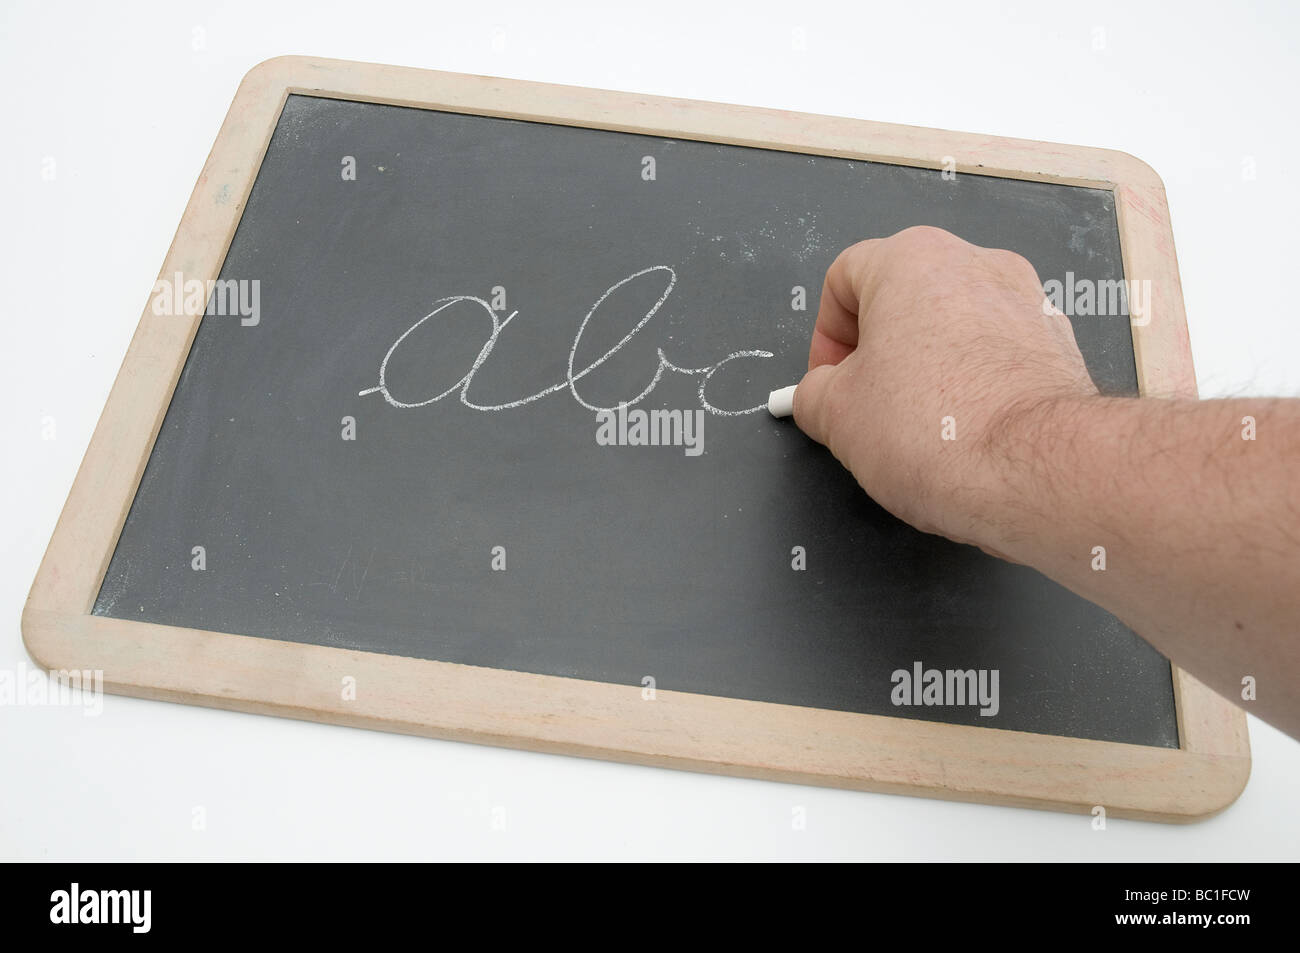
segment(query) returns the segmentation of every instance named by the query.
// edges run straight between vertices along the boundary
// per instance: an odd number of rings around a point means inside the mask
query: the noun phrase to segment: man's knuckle
[[[1028,259],[1016,252],[1005,249],[999,249],[994,251],[999,265],[1015,279],[1021,281],[1031,281],[1038,285],[1039,280],[1036,269]]]
[[[916,225],[905,229],[898,233],[897,237],[907,244],[924,247],[941,247],[952,243],[956,239],[952,234],[938,227],[926,225]]]

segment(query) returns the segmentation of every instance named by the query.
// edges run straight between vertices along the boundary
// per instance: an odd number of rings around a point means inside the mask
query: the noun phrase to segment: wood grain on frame
[[[660,691],[653,703],[642,701],[640,687],[528,674],[93,616],[90,612],[202,315],[159,316],[146,307],[24,607],[21,631],[32,658],[51,670],[103,670],[106,690],[129,695],[459,740],[781,781],[1083,812],[1102,805],[1110,816],[1185,822],[1212,814],[1233,802],[1247,782],[1250,760],[1244,713],[1175,666],[1173,673],[1181,748],[1167,749]],[[957,171],[1114,190],[1126,279],[1151,281],[1151,308],[1132,322],[1140,391],[1151,396],[1195,396],[1195,382],[1164,186],[1148,166],[1125,153],[812,115],[333,60],[281,56],[254,67],[239,87],[159,274],[161,278],[216,279],[283,105],[291,92],[933,168],[953,157]],[[343,677],[357,679],[356,700],[342,700]]]

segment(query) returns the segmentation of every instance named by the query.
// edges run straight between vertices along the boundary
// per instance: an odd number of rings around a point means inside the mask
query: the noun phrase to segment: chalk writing
[[[657,348],[658,363],[649,381],[639,393],[608,407],[597,406],[583,397],[578,387],[580,381],[612,358],[648,324],[668,299],[677,283],[676,271],[667,265],[655,265],[636,272],[617,282],[602,293],[581,321],[569,351],[565,378],[535,393],[504,403],[480,404],[469,395],[475,375],[489,358],[501,334],[520,312],[516,309],[503,319],[484,299],[471,295],[456,295],[438,299],[433,309],[401,334],[387,351],[380,365],[378,383],[359,392],[360,397],[378,393],[393,407],[407,409],[427,406],[458,392],[461,403],[475,411],[492,412],[517,408],[567,390],[575,402],[592,411],[614,411],[620,406],[633,406],[648,397],[667,372],[699,378],[697,394],[701,407],[710,413],[721,416],[739,416],[765,410],[765,403],[743,409],[729,410],[712,405],[705,394],[710,381],[719,370],[735,360],[772,358],[774,353],[763,350],[740,350],[728,354],[713,364],[700,367],[684,367],[669,359],[661,348]],[[453,385],[440,393],[415,401],[400,400],[393,395],[389,378],[389,361],[405,341],[426,322],[453,307],[464,303],[482,309],[491,322],[491,331],[467,373]],[[598,358],[580,369],[575,368],[577,353],[584,333],[605,303],[621,289],[633,282],[649,276],[667,278],[666,286],[658,299],[630,331]]]

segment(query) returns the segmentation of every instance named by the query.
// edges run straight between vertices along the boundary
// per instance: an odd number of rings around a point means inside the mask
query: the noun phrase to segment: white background
[[[29,664],[18,633],[22,602],[189,195],[242,74],[265,57],[298,53],[770,107],[1127,150],[1152,164],[1167,184],[1201,394],[1300,394],[1300,331],[1285,283],[1296,275],[1294,225],[1300,218],[1294,97],[1300,86],[1300,17],[1294,4],[1063,4],[796,2],[487,3],[228,3],[74,4],[6,0],[0,7],[0,257],[4,542],[0,579],[0,669]],[[40,859],[351,858],[1300,859],[1300,744],[1252,718],[1253,776],[1241,800],[1217,819],[1179,827],[1112,820],[1103,833],[1076,816],[737,780],[523,753],[112,697],[98,719],[68,708],[0,707],[0,857]],[[807,829],[792,830],[792,808],[806,809]],[[55,418],[56,440],[41,440],[43,418]],[[205,809],[206,830],[192,830],[194,808]],[[492,830],[493,808],[504,809],[505,831]],[[45,157],[55,159],[55,179],[42,179]]]

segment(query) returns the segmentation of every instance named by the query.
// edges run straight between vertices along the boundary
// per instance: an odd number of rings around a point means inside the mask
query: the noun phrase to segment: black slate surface
[[[1178,742],[1169,663],[1111,616],[1035,573],[910,529],[877,507],[828,453],[768,414],[705,415],[701,456],[677,448],[598,446],[596,416],[566,387],[566,368],[585,315],[612,286],[579,338],[573,366],[578,373],[630,332],[670,286],[664,303],[615,354],[573,385],[584,403],[609,407],[642,393],[662,361],[699,371],[739,352],[772,352],[723,363],[706,384],[705,399],[716,409],[752,408],[801,375],[824,270],[844,245],[916,224],[940,225],[975,243],[1011,248],[1031,259],[1042,278],[1123,278],[1115,211],[1108,192],[894,166],[292,95],[288,100],[221,274],[261,282],[258,325],[209,311],[202,323],[99,595],[96,614],[414,657],[639,685],[793,704],[1172,747]],[[492,297],[505,288],[500,331],[467,390],[470,403],[495,407],[557,389],[516,407],[485,411],[462,404],[459,391],[420,407],[395,407],[374,389],[392,344],[447,296]],[[420,324],[391,354],[384,373],[389,398],[414,405],[452,388],[470,371],[493,329],[485,306],[462,299]],[[894,707],[891,672],[924,668],[998,670],[1001,710],[983,718],[975,707]],[[1137,392],[1127,318],[1077,318],[1076,334],[1095,380],[1108,393]],[[700,375],[667,371],[638,408],[700,409]],[[807,288],[807,311],[791,310],[792,287]],[[791,570],[793,546],[806,547],[807,571]],[[356,440],[340,439],[345,416],[356,418]],[[190,568],[196,545],[205,547],[206,570]],[[356,181],[342,178],[344,156],[356,159]],[[505,548],[506,571],[491,569],[496,546]],[[655,158],[655,180],[643,179],[643,157]]]

